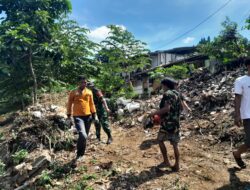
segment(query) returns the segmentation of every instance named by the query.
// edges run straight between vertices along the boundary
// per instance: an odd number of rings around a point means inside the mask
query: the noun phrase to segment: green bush
[[[16,165],[22,162],[28,155],[28,151],[24,149],[21,150],[14,153],[16,154],[12,155],[13,164],[14,163]]]
[[[167,75],[172,77],[176,79],[183,79],[188,77],[188,70],[186,66],[185,65],[181,66],[183,65],[175,65],[173,66],[165,69],[165,75]]]
[[[81,178],[84,180],[88,180],[97,179],[97,176],[94,174],[86,174]]]
[[[49,184],[51,184],[52,178],[49,172],[45,170],[46,171],[42,171],[42,173],[38,181],[38,184],[42,186]]]
[[[182,64],[184,65],[175,65],[168,68],[164,68],[160,67],[155,70],[151,72],[150,73],[150,78],[155,79],[161,79],[167,76],[171,77],[175,79],[183,79],[189,77],[188,73],[188,69],[186,64]]]

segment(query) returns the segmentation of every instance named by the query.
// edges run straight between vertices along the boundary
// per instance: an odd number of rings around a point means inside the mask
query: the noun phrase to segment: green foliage
[[[125,86],[127,87],[122,88],[122,92],[125,94],[123,96],[128,99],[133,99],[138,97],[138,94],[136,93],[132,84],[132,82],[127,82],[129,83]]]
[[[139,97],[139,94],[134,91],[126,91],[128,92],[124,94],[126,95],[124,95],[126,99],[134,99]]]
[[[44,47],[45,51],[49,51],[48,55],[53,57],[52,71],[53,75],[52,77],[56,80],[62,81],[66,83],[74,84],[78,75],[84,75],[88,77],[92,76],[97,70],[96,63],[92,60],[93,54],[97,45],[89,40],[87,36],[88,30],[84,28],[79,26],[75,21],[69,20],[64,20],[62,19],[58,21],[57,30],[53,34],[53,38],[50,44],[46,44]]]
[[[245,29],[246,27],[249,31],[250,29],[250,15],[246,20],[245,22],[246,24]]]
[[[14,163],[16,165],[22,162],[28,155],[28,151],[24,149],[21,150],[14,153],[16,154],[12,155],[13,164]]]
[[[188,190],[189,189],[188,185],[184,183],[185,184],[182,184],[179,178],[176,178],[174,182],[173,181],[173,186],[175,190]]]
[[[88,171],[87,166],[80,166],[80,168],[77,168],[78,173],[79,172],[83,172],[86,173]]]
[[[94,174],[86,174],[81,178],[86,181],[87,180],[97,179],[97,176]]]
[[[211,40],[209,35],[206,40],[206,38],[201,38],[201,39],[198,44],[205,44],[210,43]]]
[[[92,163],[90,164],[95,164],[99,161],[98,160],[97,161],[94,157],[90,162]]]
[[[83,190],[81,189],[89,190],[93,190],[93,189],[92,187],[88,187],[87,181],[97,179],[97,176],[94,174],[85,174],[82,178],[82,180],[77,183],[73,188],[75,190]]]
[[[164,68],[160,67],[155,70],[151,72],[150,73],[150,77],[154,79],[161,79],[167,76],[171,77],[175,79],[184,79],[188,77],[188,65],[184,64],[185,65],[175,65],[168,68]]]
[[[150,78],[155,79],[160,79],[164,77],[164,75],[165,71],[163,67],[159,67],[157,68],[153,71],[149,72]]]
[[[44,186],[48,184],[51,184],[52,180],[51,174],[46,170],[42,171],[42,173],[38,181],[38,184],[42,186]]]
[[[206,55],[207,55],[212,59],[216,59],[220,61],[225,64],[229,63],[233,60],[247,56],[247,52],[248,40],[244,38],[239,33],[237,27],[237,23],[233,22],[228,18],[226,18],[226,19],[223,23],[222,21],[222,26],[223,28],[218,36],[214,38],[214,40],[210,42],[208,41],[205,43],[200,43],[197,48],[199,53]]]
[[[133,35],[125,29],[121,27],[113,25],[109,25],[108,27],[110,30],[110,34],[105,40],[101,42],[102,46],[95,59],[99,62],[98,68],[99,66],[99,72],[97,78],[98,83],[97,85],[107,93],[110,95],[114,95],[118,96],[126,93],[123,88],[125,87],[125,81],[130,79],[130,73],[138,69],[143,68],[151,62],[148,55],[148,51],[145,47],[146,44],[140,41],[135,39]]]
[[[81,181],[77,183],[72,189],[73,190],[81,190],[86,189],[87,186],[86,181]]]
[[[48,68],[51,68],[52,58],[47,56],[47,51],[43,47],[51,42],[54,32],[57,28],[56,20],[70,11],[71,7],[69,0],[52,0],[40,1],[38,2],[33,0],[13,1],[0,0],[0,12],[5,11],[6,16],[0,24],[0,68],[4,68],[4,72],[0,73],[0,78],[2,79],[0,82],[1,94],[9,104],[21,103],[22,107],[23,107],[31,102],[36,102],[37,98],[37,89],[43,81],[44,76],[51,76],[50,72],[48,72]]]
[[[0,161],[0,176],[4,175],[5,171],[5,165],[1,159]]]
[[[183,79],[188,77],[188,70],[186,66],[179,65],[175,65],[169,68],[166,68],[165,73],[168,76],[170,76],[176,79]]]
[[[4,140],[5,138],[3,133],[1,131],[0,133],[0,141]]]
[[[64,164],[60,162],[56,161],[51,163],[49,168],[51,172],[50,174],[50,178],[52,179],[56,179],[67,178],[70,176],[72,169],[71,165],[69,164]]]

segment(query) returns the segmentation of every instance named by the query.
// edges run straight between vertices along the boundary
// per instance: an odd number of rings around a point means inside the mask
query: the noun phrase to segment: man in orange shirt
[[[94,104],[92,91],[87,88],[86,87],[87,83],[87,79],[83,76],[79,76],[78,79],[79,85],[77,89],[71,91],[69,95],[67,109],[67,114],[68,118],[70,118],[72,114],[72,104],[73,106],[73,116],[75,124],[75,126],[77,130],[79,135],[77,143],[77,156],[76,158],[77,160],[83,156],[85,152],[87,139],[91,124],[91,121],[93,117],[98,123],[98,119],[96,113],[96,109]]]

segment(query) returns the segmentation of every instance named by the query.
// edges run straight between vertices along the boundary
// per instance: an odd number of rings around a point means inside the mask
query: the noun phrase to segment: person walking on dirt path
[[[163,96],[160,103],[160,109],[150,114],[150,116],[158,115],[161,117],[160,128],[157,139],[158,141],[163,158],[163,162],[162,163],[157,166],[159,167],[171,167],[173,171],[179,171],[179,154],[178,143],[180,139],[179,129],[180,127],[180,121],[179,123],[181,108],[181,101],[179,93],[175,90],[175,83],[172,79],[168,78],[166,78],[161,81],[161,85],[164,92]],[[175,156],[175,163],[172,167],[169,161],[166,147],[164,143],[166,140],[170,141],[173,147]]]
[[[93,97],[92,91],[90,89],[86,88],[87,83],[87,79],[83,76],[79,76],[78,79],[78,88],[74,90],[71,91],[68,98],[67,110],[67,114],[68,118],[71,118],[72,114],[72,104],[73,106],[73,117],[76,129],[77,129],[79,137],[78,136],[77,147],[77,151],[76,160],[78,160],[83,157],[84,153],[85,154],[87,139],[89,132],[92,118],[95,118],[96,122],[98,119],[96,114],[96,110],[94,102]]]
[[[110,111],[108,107],[107,103],[102,93],[99,89],[95,87],[94,82],[90,82],[88,86],[92,91],[93,95],[94,102],[96,106],[97,113],[98,119],[99,117],[99,122],[94,122],[94,123],[96,130],[96,136],[99,141],[101,141],[101,126],[107,135],[108,137],[107,144],[111,144],[113,140],[111,133],[111,130],[109,126],[109,121],[108,114]]]
[[[237,150],[233,152],[233,155],[238,166],[242,168],[246,168],[246,164],[244,162],[241,157],[241,154],[246,152],[249,150],[250,146],[250,58],[249,58],[245,60],[245,64],[248,70],[248,74],[240,77],[236,79],[234,86],[235,100],[235,123],[239,128],[242,124],[243,120],[243,124],[245,133],[245,140],[244,144],[240,146]]]

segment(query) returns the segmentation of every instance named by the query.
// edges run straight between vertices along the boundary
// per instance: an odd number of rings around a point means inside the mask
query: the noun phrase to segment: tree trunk
[[[33,101],[32,99],[33,104],[36,104],[37,102],[37,82],[35,72],[33,67],[32,58],[32,53],[30,49],[29,54],[29,64],[31,75],[33,79],[33,84],[32,97]]]

